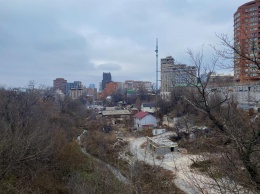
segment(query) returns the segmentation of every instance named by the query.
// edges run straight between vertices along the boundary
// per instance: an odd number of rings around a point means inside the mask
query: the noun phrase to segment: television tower
[[[156,55],[156,94],[158,91],[158,80],[159,82],[158,77],[158,71],[159,73],[158,68],[158,38],[156,38],[156,51],[155,49]]]

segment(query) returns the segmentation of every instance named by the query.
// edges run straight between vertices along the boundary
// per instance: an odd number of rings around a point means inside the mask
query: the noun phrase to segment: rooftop
[[[103,112],[102,110],[102,115],[105,116],[120,115],[130,115],[131,114],[130,111],[126,110],[104,110]]]
[[[142,103],[142,106],[145,107],[155,107],[155,104],[150,102],[146,103]]]
[[[161,137],[155,136],[157,137],[147,137],[148,141],[150,140],[150,142],[154,143],[156,147],[175,147],[179,145],[177,143],[172,141],[169,139],[167,138],[169,137],[159,136]]]
[[[139,111],[141,112],[139,112],[133,116],[136,118],[139,119],[145,118],[144,117],[150,114],[147,112]]]

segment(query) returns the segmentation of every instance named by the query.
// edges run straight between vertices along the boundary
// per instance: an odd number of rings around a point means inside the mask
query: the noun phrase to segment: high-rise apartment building
[[[61,90],[61,91],[64,95],[66,92],[66,88],[67,80],[66,80],[63,78],[55,78],[57,79],[53,80],[53,87],[56,92],[57,89]]]
[[[168,71],[174,66],[175,62],[174,58],[171,56],[167,56],[166,58],[162,58],[161,61],[161,77],[163,72],[164,73]]]
[[[246,57],[253,58],[258,60],[260,56],[260,0],[255,0],[244,4],[238,8],[234,15],[234,45],[241,53],[245,54]],[[250,83],[260,81],[259,71],[256,67],[251,61],[241,57],[235,53],[234,56],[234,79],[238,82],[243,84],[246,83]]]
[[[153,91],[152,90],[152,83],[149,81],[138,81],[130,80],[126,80],[124,86],[125,84],[125,89],[128,90],[134,90],[136,91],[140,89],[141,88],[142,88],[148,91],[149,92]]]
[[[95,89],[93,88],[95,88],[95,84],[91,83],[89,86],[89,88]]]
[[[71,83],[67,83],[66,86],[66,95],[67,95],[73,98],[74,99],[76,99],[80,97],[83,93],[83,86],[81,82],[79,81],[75,81]]]
[[[102,90],[104,90],[106,86],[107,83],[112,82],[112,77],[110,71],[109,73],[105,73],[103,72],[102,88]]]
[[[161,60],[161,95],[169,95],[175,86],[186,86],[195,84],[197,82],[196,78],[197,68],[194,66],[188,66],[184,64],[175,64],[174,58],[170,56],[167,57],[162,59]]]

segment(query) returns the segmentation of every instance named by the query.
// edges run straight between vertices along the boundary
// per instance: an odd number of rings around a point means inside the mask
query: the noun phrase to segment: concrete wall
[[[173,147],[171,150],[171,147],[161,147],[155,148],[155,153],[158,155],[163,155],[167,154],[171,152],[177,152],[178,151],[178,147],[176,146],[177,147]]]
[[[164,155],[171,152],[171,151],[170,147],[159,147],[155,149],[155,153],[158,155]]]
[[[174,147],[154,147],[148,140],[148,143],[147,148],[151,150],[156,154],[159,155],[163,155],[173,152],[177,152],[178,150],[178,146]]]
[[[150,125],[157,126],[157,122],[156,118],[152,115],[148,115],[143,118],[141,119],[137,119],[135,118],[134,120],[136,129],[137,128],[139,128],[143,125]]]
[[[153,135],[158,135],[166,132],[166,130],[164,129],[153,129],[152,131]]]

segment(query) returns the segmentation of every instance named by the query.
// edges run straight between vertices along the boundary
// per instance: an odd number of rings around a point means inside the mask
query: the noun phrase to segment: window
[[[253,11],[258,9],[258,7],[253,7],[249,9],[249,11]]]
[[[256,22],[252,22],[254,23],[250,23],[250,26],[255,26],[259,23]]]
[[[258,29],[256,28],[250,28],[250,31],[254,31]]]
[[[255,21],[259,19],[256,17],[252,18],[251,17],[250,21]],[[246,18],[246,20],[247,20],[247,19]]]

